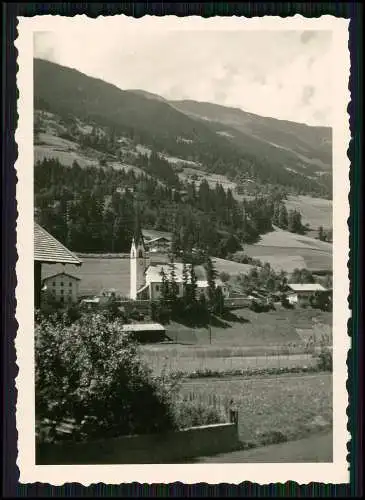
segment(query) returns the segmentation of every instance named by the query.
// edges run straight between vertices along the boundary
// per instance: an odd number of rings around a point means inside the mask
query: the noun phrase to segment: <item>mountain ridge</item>
[[[331,185],[331,163],[329,143],[332,139],[329,130],[320,128],[323,137],[318,138],[319,128],[270,118],[266,118],[234,108],[188,100],[180,101],[169,101],[162,97],[142,90],[124,90],[99,78],[90,77],[73,68],[69,68],[41,59],[34,59],[34,108],[53,112],[62,116],[72,115],[84,120],[115,129],[121,134],[129,134],[133,140],[174,156],[197,160],[209,171],[228,175],[232,178],[240,175],[253,176],[260,182],[299,187],[303,190],[328,193]],[[207,111],[212,120],[203,119]],[[328,146],[321,149],[321,140]],[[236,123],[231,117],[238,116]]]

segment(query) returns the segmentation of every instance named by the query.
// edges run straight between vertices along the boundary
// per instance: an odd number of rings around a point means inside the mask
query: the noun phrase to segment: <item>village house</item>
[[[34,302],[35,308],[39,308],[41,303],[42,275],[42,264],[61,265],[59,264],[65,265],[82,266],[82,261],[38,224],[34,221]]]
[[[317,292],[326,292],[326,289],[321,285],[317,283],[308,283],[304,284],[288,284],[288,300],[291,305],[297,304],[303,306],[309,305],[311,297]]]
[[[133,300],[156,300],[161,297],[162,289],[162,273],[163,271],[168,279],[171,271],[171,266],[167,264],[163,264],[151,265],[149,254],[143,237],[141,234],[132,240],[130,255],[130,298]],[[178,287],[178,297],[183,295],[183,263],[174,263],[175,277],[176,283]],[[207,280],[197,280],[198,295],[202,292],[207,296],[209,287]],[[220,286],[224,297],[228,297],[229,293],[227,285],[220,280],[216,280],[216,286]],[[188,271],[191,265],[187,263]]]
[[[171,242],[168,238],[161,236],[162,237],[157,237],[145,242],[146,248],[149,252],[159,252],[164,253],[168,252],[171,247]]]
[[[43,279],[42,286],[43,291],[48,291],[58,302],[65,303],[75,303],[78,301],[79,293],[79,284],[80,278],[74,276],[67,273],[56,273],[58,274],[51,275]]]

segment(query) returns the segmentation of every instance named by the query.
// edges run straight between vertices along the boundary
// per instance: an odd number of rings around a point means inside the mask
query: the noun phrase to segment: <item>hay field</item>
[[[333,201],[319,198],[313,198],[309,196],[302,196],[288,196],[288,200],[284,201],[288,210],[299,210],[302,215],[302,220],[303,224],[309,223],[310,227],[316,229],[320,226],[322,226],[327,229],[332,227],[333,217]]]
[[[283,270],[287,272],[291,272],[296,268],[307,268],[310,270],[331,270],[333,266],[332,260],[333,246],[329,243],[320,241],[304,235],[294,234],[275,227],[275,230],[263,235],[256,244],[243,246],[246,254],[254,258],[260,259],[264,262],[269,262],[272,267],[277,271]]]
[[[242,441],[256,445],[267,444],[271,442],[297,439],[313,432],[332,428],[332,375],[327,373],[313,375],[283,376],[278,377],[246,380],[238,378],[228,380],[220,379],[201,379],[185,381],[182,386],[181,393],[187,397],[192,393],[207,399],[211,395],[225,399],[233,399],[237,405],[239,414],[239,436]]]

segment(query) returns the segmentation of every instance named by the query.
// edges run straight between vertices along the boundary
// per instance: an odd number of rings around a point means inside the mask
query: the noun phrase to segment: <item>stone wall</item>
[[[44,444],[36,446],[36,465],[74,464],[92,464],[177,463],[191,458],[232,451],[239,448],[237,423],[226,423],[205,426],[193,427],[188,429],[153,435],[142,435],[119,437],[110,439],[84,443]]]

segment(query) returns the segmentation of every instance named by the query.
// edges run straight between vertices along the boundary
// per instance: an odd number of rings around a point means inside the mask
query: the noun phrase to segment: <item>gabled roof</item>
[[[79,277],[72,275],[68,273],[63,272],[60,272],[50,275],[43,279],[43,281],[50,280],[48,279],[54,278],[58,276],[66,276],[76,280],[78,281],[82,280]]]
[[[288,284],[288,287],[295,292],[309,292],[322,291],[326,291],[326,289],[321,285],[317,283],[308,283],[304,284]]]
[[[34,221],[34,260],[40,262],[58,263],[67,264],[81,265],[82,261],[43,228]]]
[[[154,238],[147,241],[146,242],[147,245],[152,245],[150,244],[156,243],[162,241],[170,242],[171,241],[170,239],[163,236],[159,236],[159,237]]]

